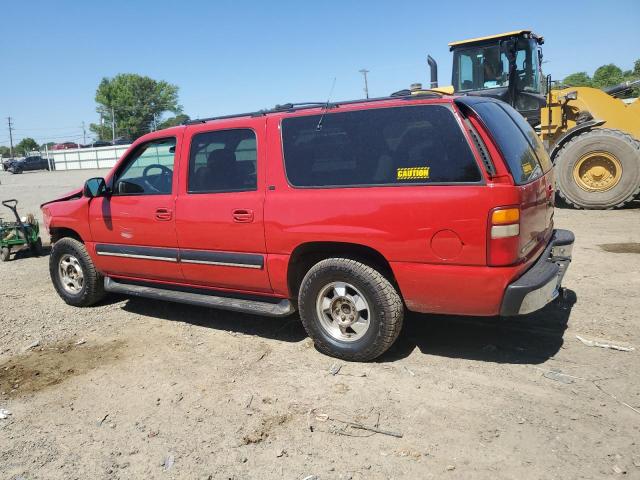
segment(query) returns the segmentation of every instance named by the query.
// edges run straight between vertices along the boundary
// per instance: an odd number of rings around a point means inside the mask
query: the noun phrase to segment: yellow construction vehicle
[[[559,194],[567,203],[577,208],[604,209],[619,207],[631,201],[640,194],[640,100],[627,104],[615,97],[640,84],[640,80],[627,82],[602,90],[595,88],[553,86],[549,76],[542,75],[542,50],[543,38],[528,30],[517,31],[449,43],[453,56],[452,85],[448,87],[437,87],[437,63],[429,55],[428,60],[431,71],[431,89],[446,93],[486,96],[501,99],[516,108],[539,133],[556,167],[556,178]]]

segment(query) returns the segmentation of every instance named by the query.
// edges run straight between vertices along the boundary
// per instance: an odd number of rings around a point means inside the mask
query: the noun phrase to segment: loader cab
[[[490,36],[449,43],[449,47],[453,54],[452,85],[456,93],[491,97],[505,101],[515,108],[534,126],[540,124],[540,108],[546,104],[543,92],[543,77],[541,69],[542,57],[541,46],[544,40],[530,31],[523,30]]]

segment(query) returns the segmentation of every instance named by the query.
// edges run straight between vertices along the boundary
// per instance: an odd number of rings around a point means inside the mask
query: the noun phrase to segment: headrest
[[[218,169],[232,168],[235,167],[236,159],[235,153],[233,151],[226,149],[218,149],[211,152],[208,157],[207,161],[207,165],[209,168]]]

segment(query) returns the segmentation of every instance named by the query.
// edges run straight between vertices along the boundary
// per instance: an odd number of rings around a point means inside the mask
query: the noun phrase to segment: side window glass
[[[291,185],[298,187],[353,186],[444,183],[471,183],[481,181],[481,174],[467,142],[451,110],[442,105],[381,108],[326,114],[322,119],[322,129],[317,129],[321,115],[302,116],[285,118],[282,122],[282,134],[286,175]]]
[[[473,62],[471,56],[467,54],[461,54],[459,58],[459,82],[461,90],[470,90],[474,88],[473,77]]]
[[[189,164],[188,193],[211,193],[249,191],[257,189],[257,176],[256,172],[257,158],[256,137],[254,132],[249,129],[234,129],[205,132],[194,135],[191,144]]]
[[[170,194],[172,190],[172,184],[176,141],[174,137],[166,139],[155,140],[142,145],[136,150],[128,163],[121,172],[117,174],[114,184],[114,195],[147,195]]]

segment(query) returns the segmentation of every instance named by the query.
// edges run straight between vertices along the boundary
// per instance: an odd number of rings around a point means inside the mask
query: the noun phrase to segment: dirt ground
[[[12,412],[0,421],[0,479],[178,479],[430,479],[558,479],[620,477],[640,479],[640,207],[611,212],[556,210],[556,226],[573,230],[577,238],[573,262],[565,278],[566,298],[536,313],[515,319],[409,315],[397,344],[376,363],[360,364],[337,361],[316,352],[296,317],[271,319],[146,300],[112,297],[96,307],[82,310],[67,306],[56,296],[49,279],[47,258],[19,258],[0,266],[0,408]],[[0,174],[0,199],[18,197],[23,214],[37,211],[37,205],[76,186],[95,171],[46,173]],[[637,348],[632,352],[584,345],[575,335]],[[386,432],[356,429],[348,422]]]

